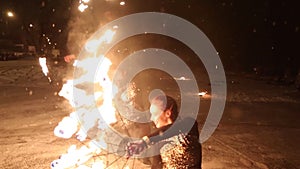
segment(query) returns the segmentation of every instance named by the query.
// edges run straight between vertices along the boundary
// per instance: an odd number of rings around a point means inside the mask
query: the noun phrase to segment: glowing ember
[[[82,5],[81,3],[78,7],[78,9],[80,12],[84,12],[88,7],[88,5],[86,5],[82,3]]]
[[[14,16],[13,12],[9,11],[8,13],[7,11],[7,16],[10,17],[14,17]]]
[[[78,9],[80,12],[84,12],[89,6],[86,4],[89,3],[90,0],[79,0],[79,4]]]
[[[48,75],[49,71],[46,63],[46,58],[42,57],[44,58],[40,57],[39,59],[39,63],[42,69],[42,71],[47,78],[48,78],[49,82],[51,82],[51,79]]]
[[[124,6],[125,4],[124,0],[123,2],[122,0],[120,3],[121,6]]]

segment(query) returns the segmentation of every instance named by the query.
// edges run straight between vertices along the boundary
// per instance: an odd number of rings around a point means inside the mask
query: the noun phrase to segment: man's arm
[[[190,130],[194,130],[192,131],[196,133],[195,134],[199,133],[198,130],[198,123],[192,118],[187,117],[179,121],[174,123],[160,128],[155,132],[145,137],[143,137],[143,139],[146,143],[147,144],[154,144],[162,140],[172,137],[181,133],[187,134]],[[193,125],[192,128],[186,127],[188,126],[192,125],[191,124]],[[171,130],[167,130],[171,127],[173,128]],[[195,130],[197,131],[194,131]]]

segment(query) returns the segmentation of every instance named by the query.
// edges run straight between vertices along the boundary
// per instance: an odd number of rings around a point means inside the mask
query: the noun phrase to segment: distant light
[[[180,80],[186,80],[186,78],[184,77],[180,77]]]
[[[33,27],[33,24],[29,24],[29,27]]]
[[[10,17],[14,17],[14,16],[13,12],[9,11],[8,13],[7,11],[7,16]]]
[[[120,3],[121,6],[124,6],[125,4],[124,0],[123,2],[122,0]]]
[[[55,24],[52,24],[52,27],[55,27]]]
[[[178,79],[178,77],[174,77],[175,80],[182,81],[188,81],[192,79],[188,78],[187,78],[183,76],[179,77]]]
[[[82,2],[87,3],[91,0],[82,0]]]
[[[61,28],[60,30],[59,28],[58,32],[62,32]]]
[[[204,96],[208,93],[206,92],[201,92],[199,93],[198,94],[198,95],[203,97]]]

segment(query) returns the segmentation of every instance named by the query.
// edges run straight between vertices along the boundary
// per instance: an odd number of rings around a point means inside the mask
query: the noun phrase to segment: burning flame
[[[45,57],[40,57],[39,59],[39,63],[42,69],[42,71],[47,78],[48,78],[49,82],[51,82],[51,79],[48,75],[49,71],[46,63],[47,62]]]
[[[61,169],[66,168],[70,168],[76,166],[78,166],[77,169],[86,168],[88,167],[83,164],[86,162],[94,155],[100,154],[101,152],[94,144],[90,143],[86,146],[83,146],[80,148],[78,150],[76,145],[71,145],[69,148],[67,153],[60,156],[60,159],[56,160],[51,163],[51,168],[57,168]],[[96,168],[101,169],[105,167],[104,162],[101,160],[100,160],[93,164],[92,169]]]
[[[99,154],[102,150],[107,148],[105,137],[106,129],[108,129],[109,125],[116,122],[116,110],[113,104],[114,93],[118,92],[117,87],[113,84],[108,75],[108,72],[112,63],[110,60],[103,55],[97,55],[99,56],[88,57],[84,59],[75,61],[73,66],[79,69],[82,69],[85,73],[74,79],[71,79],[66,82],[59,93],[59,95],[67,99],[75,111],[68,116],[63,118],[61,122],[54,128],[54,134],[58,137],[67,139],[72,137],[75,133],[77,139],[80,141],[86,141],[87,136],[87,132],[96,127],[98,131],[95,137],[96,137],[97,143],[101,145],[102,149],[94,145],[94,142],[89,142],[89,146],[83,146],[78,149],[74,144],[70,147],[67,153],[62,155],[61,158],[56,160],[51,163],[51,168],[68,168],[77,166],[78,169],[93,168],[101,169],[106,167],[103,161],[99,160],[95,161],[91,168],[83,164],[91,159],[95,154]],[[99,45],[105,43],[110,43],[115,33],[114,31],[108,30],[99,39],[91,40],[85,44],[85,48],[88,52],[96,54]],[[86,84],[92,84],[94,87],[92,92],[90,92],[86,89],[79,88],[78,86]],[[45,64],[45,60],[41,60],[42,63]],[[96,73],[93,71],[97,70]]]
[[[91,40],[86,43],[85,48],[88,51],[92,53],[97,51],[98,46],[103,43],[107,43],[107,44],[111,42],[114,35],[115,35],[115,31],[109,30],[108,30],[104,33],[105,34],[98,39],[96,40]]]

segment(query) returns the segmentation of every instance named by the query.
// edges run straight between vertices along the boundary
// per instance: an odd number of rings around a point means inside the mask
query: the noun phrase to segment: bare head
[[[150,109],[151,116],[151,120],[155,123],[156,127],[160,128],[169,124],[171,124],[175,121],[178,116],[177,104],[175,100],[172,97],[168,96],[160,95],[152,99]]]

